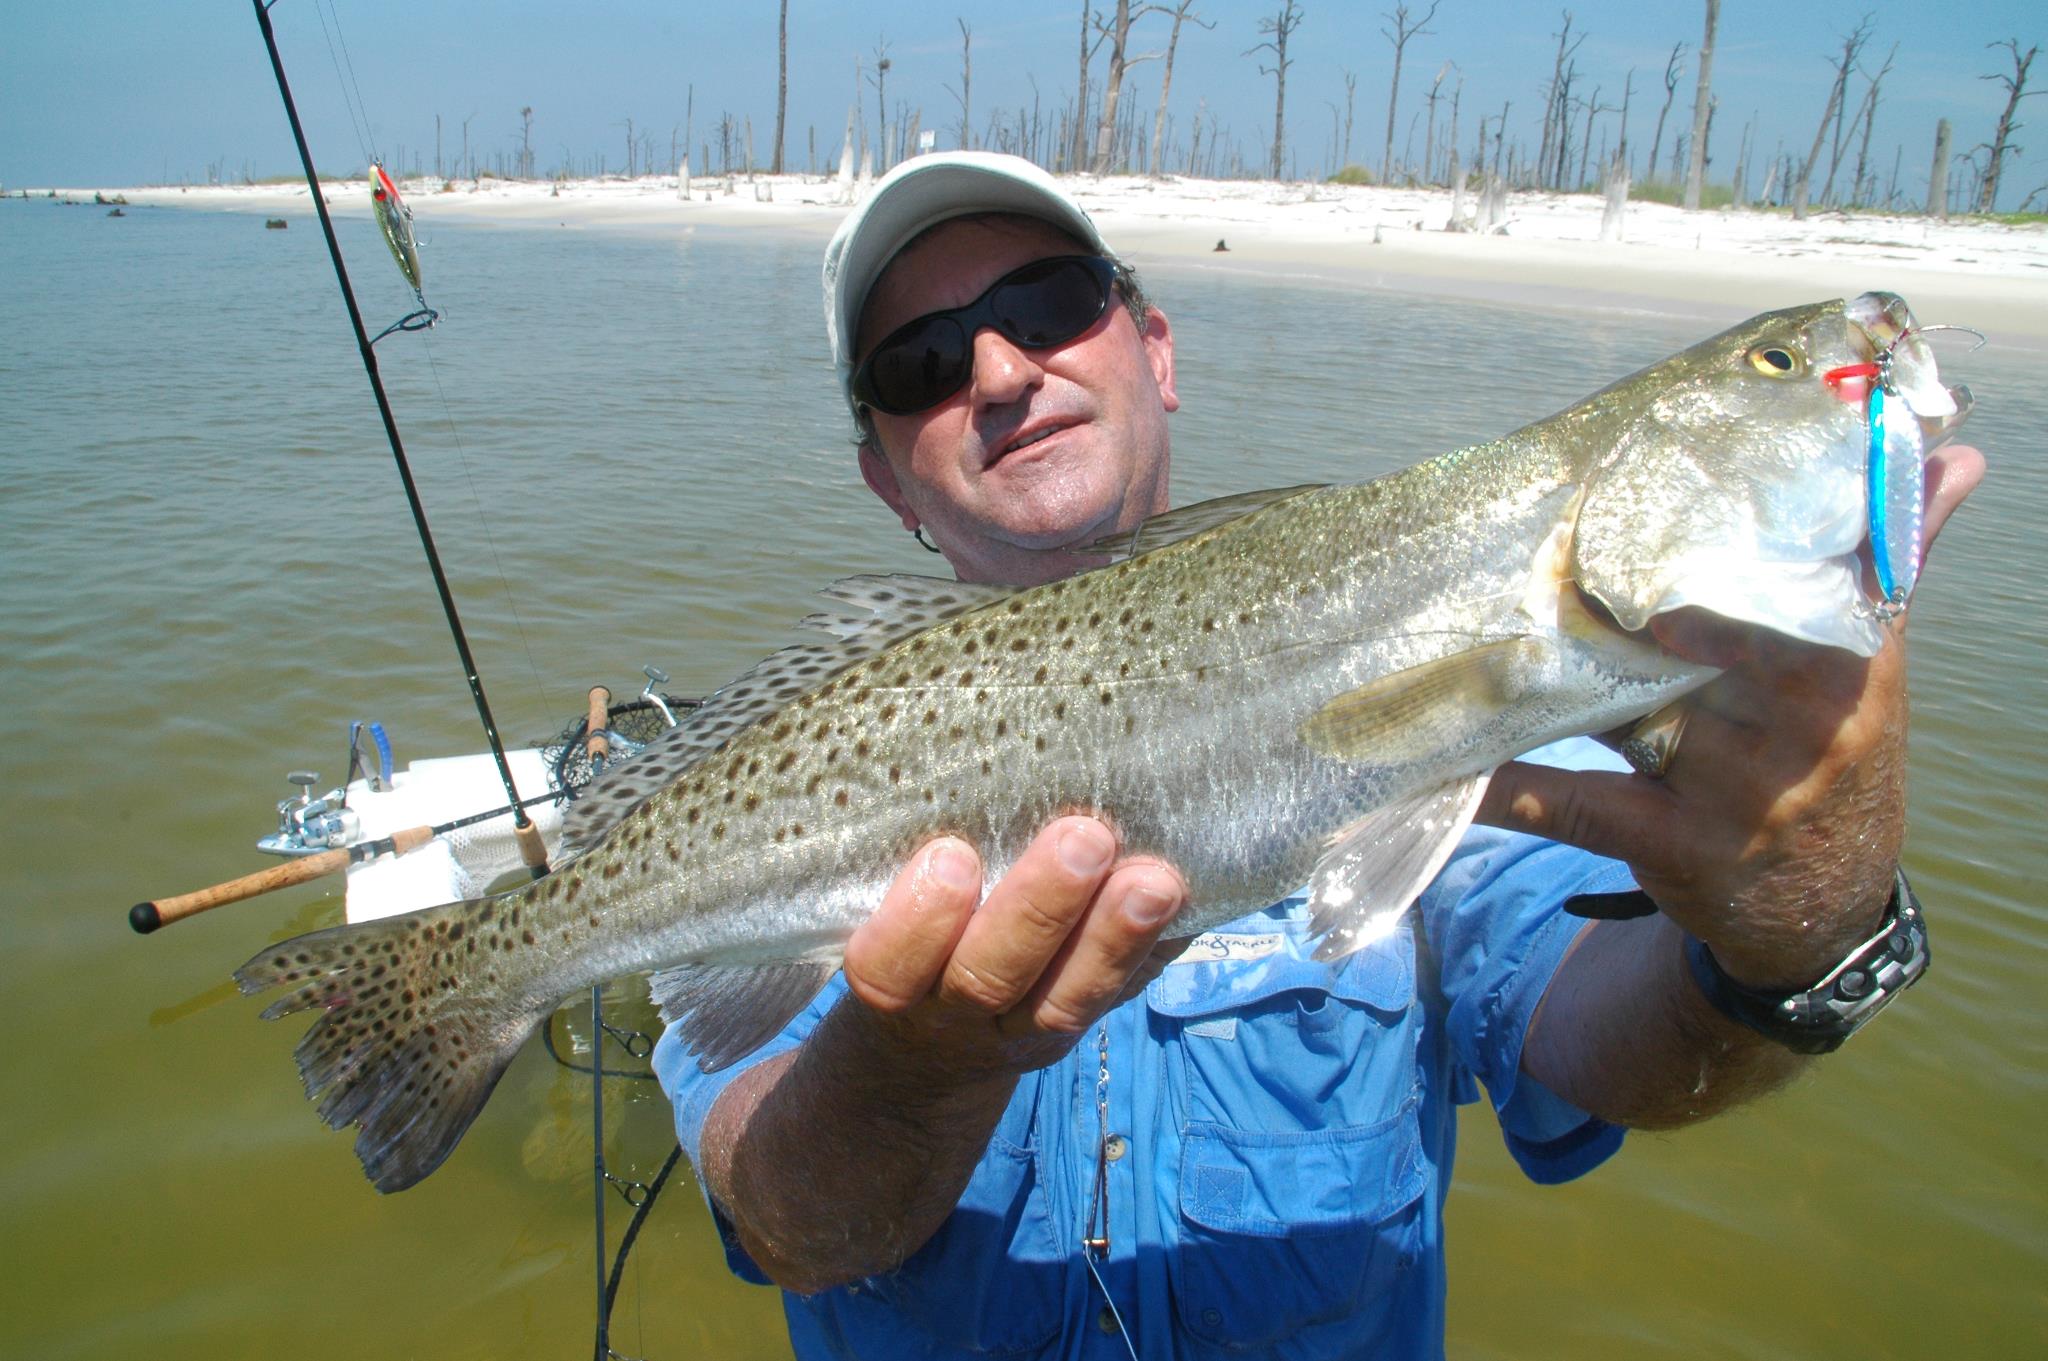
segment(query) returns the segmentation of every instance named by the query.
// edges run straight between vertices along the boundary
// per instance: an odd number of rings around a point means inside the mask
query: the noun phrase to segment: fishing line
[[[344,78],[341,61],[347,54],[346,42],[342,37],[338,12],[332,13],[332,29],[328,28],[332,0],[315,0],[314,8],[322,27],[327,47],[345,107],[349,113],[361,153],[367,161],[380,162],[368,124],[368,118],[359,87],[355,82],[352,60],[348,62],[348,75]],[[342,58],[336,56],[337,41],[341,46]]]

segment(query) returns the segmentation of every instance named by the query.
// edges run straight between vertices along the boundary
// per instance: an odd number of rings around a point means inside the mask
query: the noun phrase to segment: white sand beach
[[[1458,296],[1489,296],[1526,302],[1670,311],[1731,320],[1771,307],[1880,288],[1904,294],[1926,320],[1966,325],[2020,348],[2048,350],[2048,226],[1817,211],[1802,223],[1784,212],[1727,209],[1693,212],[1642,201],[1627,206],[1620,242],[1601,241],[1602,198],[1590,195],[1510,193],[1500,233],[1447,232],[1454,204],[1448,190],[1295,183],[1075,176],[1065,182],[1114,242],[1139,265],[1161,259]],[[772,227],[827,235],[849,205],[848,191],[827,176],[694,176],[684,197],[674,176],[553,182],[411,180],[402,187],[424,234],[435,219],[661,231],[707,225]],[[303,185],[103,189],[131,204],[304,217],[310,207]],[[326,180],[329,202],[340,214],[367,214],[371,204],[365,180]],[[58,189],[60,196],[90,199],[95,189]]]

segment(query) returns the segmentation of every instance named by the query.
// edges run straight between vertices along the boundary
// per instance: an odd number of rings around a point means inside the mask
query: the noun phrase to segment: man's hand
[[[1683,610],[1651,624],[1659,642],[1682,657],[1726,670],[1685,701],[1692,713],[1665,777],[1564,771],[1513,762],[1496,773],[1478,815],[1482,821],[1555,839],[1625,861],[1668,920],[1706,942],[1732,977],[1758,988],[1788,990],[1808,986],[1877,927],[1903,840],[1907,692],[1903,617],[1876,658],[1865,658]],[[1558,1052],[1557,1042],[1604,1047],[1596,1036],[1625,1010],[1632,1025],[1644,1022],[1638,1003],[1620,1004],[1616,990],[1672,988],[1690,998],[1670,925],[1653,920],[1602,924],[1582,941],[1545,998],[1544,1013],[1568,1008],[1569,1018],[1540,1013],[1524,1061],[1545,1082],[1567,1080],[1580,1104],[1597,1077],[1582,1055]],[[1928,467],[1927,540],[1984,475],[1984,460],[1974,448],[1937,452]],[[1704,1081],[1695,1055],[1692,1077]]]
[[[947,837],[923,849],[890,889],[877,911],[849,940],[844,968],[850,989],[894,1043],[918,1052],[927,1065],[962,1078],[1029,1071],[1056,1061],[1095,1020],[1156,975],[1164,960],[1153,955],[1160,934],[1187,899],[1186,885],[1170,867],[1146,857],[1119,861],[1111,828],[1091,817],[1059,818],[1039,835],[983,900],[980,895],[982,870],[973,848]]]
[[[921,849],[849,943],[844,967],[850,991],[798,1048],[743,1072],[716,1100],[704,1126],[702,1174],[754,1261],[786,1289],[811,1292],[894,1267],[925,1243],[955,1206],[1022,1074],[1056,1061],[1106,1012],[1156,974],[1171,950],[1156,951],[1160,934],[1186,900],[1186,885],[1172,869],[1143,857],[1120,861],[1111,829],[1092,817],[1065,817],[1049,825],[983,898],[981,863],[971,846],[945,837]]]

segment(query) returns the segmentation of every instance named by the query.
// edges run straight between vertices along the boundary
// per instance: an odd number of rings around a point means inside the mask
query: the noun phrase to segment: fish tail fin
[[[234,974],[243,994],[290,989],[262,1013],[268,1021],[313,1008],[320,1014],[294,1050],[306,1092],[329,1128],[361,1127],[354,1148],[369,1179],[382,1193],[405,1189],[427,1176],[444,1161],[484,1105],[508,1065],[550,1008],[522,1004],[494,986],[489,970],[504,957],[476,937],[489,933],[489,900],[455,903],[381,920],[327,928],[270,946]]]

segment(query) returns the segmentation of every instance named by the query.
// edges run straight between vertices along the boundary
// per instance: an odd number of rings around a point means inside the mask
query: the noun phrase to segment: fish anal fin
[[[1540,639],[1524,635],[1490,642],[1388,675],[1333,697],[1300,725],[1300,736],[1313,751],[1338,760],[1388,765],[1407,763],[1441,753],[1478,730],[1511,705],[1527,687],[1530,668],[1542,662],[1548,649]]]
[[[679,1036],[704,1072],[716,1072],[759,1048],[787,1025],[817,995],[838,968],[838,959],[780,961],[755,965],[688,964],[660,971],[650,976],[649,989],[666,1022],[681,1021]]]
[[[1406,909],[1438,873],[1469,826],[1488,783],[1490,771],[1431,788],[1366,814],[1343,830],[1313,872],[1310,882],[1311,929],[1319,938],[1314,957],[1321,962],[1340,958],[1392,932]]]

